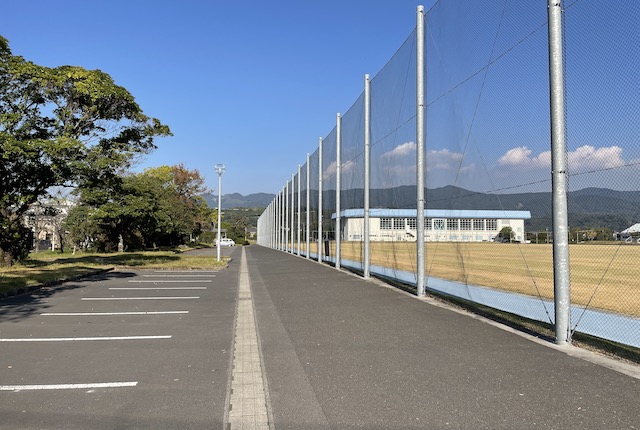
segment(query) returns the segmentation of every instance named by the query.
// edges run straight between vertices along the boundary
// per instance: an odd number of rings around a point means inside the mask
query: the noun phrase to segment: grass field
[[[552,244],[524,244],[427,242],[426,247],[426,271],[428,276],[552,299],[553,291]],[[640,246],[621,244],[599,245],[579,244],[570,246],[571,302],[575,304],[640,317],[640,285],[639,278]],[[371,264],[411,272],[416,272],[416,248],[414,242],[371,242]],[[342,242],[341,252],[344,259],[362,261],[362,242]],[[333,243],[331,250],[332,256],[336,252]],[[317,252],[313,245],[311,252]]]
[[[29,260],[9,268],[0,268],[0,297],[2,297],[20,292],[37,285],[46,284],[62,281],[91,274],[101,270],[113,268],[160,269],[206,269],[219,268],[227,264],[223,261],[219,263],[212,257],[191,255],[176,251],[150,251],[142,252],[99,254],[93,254],[79,253],[75,255],[50,252],[32,253]]]

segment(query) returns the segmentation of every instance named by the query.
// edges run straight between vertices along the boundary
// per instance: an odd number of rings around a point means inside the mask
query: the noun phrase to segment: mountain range
[[[526,227],[529,231],[551,229],[552,207],[552,196],[550,192],[504,194],[480,193],[453,186],[426,190],[426,208],[440,209],[513,210],[530,211],[532,218],[526,222]],[[600,188],[586,188],[568,193],[568,201],[569,223],[571,228],[609,228],[615,231],[620,231],[640,221],[640,191],[618,191]],[[416,186],[401,186],[389,189],[375,189],[370,191],[370,204],[372,208],[415,208]],[[274,194],[258,193],[245,196],[235,193],[222,196],[222,209],[241,208],[264,208],[274,199]],[[342,208],[363,208],[363,189],[354,189],[342,192]],[[332,208],[335,204],[334,191],[325,191],[323,197],[325,204]],[[217,196],[209,194],[204,196],[210,207],[217,207]],[[312,192],[311,199],[317,199],[317,192]]]

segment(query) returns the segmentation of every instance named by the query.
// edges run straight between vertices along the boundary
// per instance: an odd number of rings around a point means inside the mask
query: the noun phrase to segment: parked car
[[[228,238],[221,238],[220,241],[220,246],[235,246],[235,242],[232,239]],[[218,241],[216,238],[216,246],[218,246]]]

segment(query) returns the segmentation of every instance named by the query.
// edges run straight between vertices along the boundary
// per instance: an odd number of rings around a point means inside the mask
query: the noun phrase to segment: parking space
[[[238,284],[238,267],[232,262],[228,269],[216,272],[196,271],[110,272],[86,281],[70,283],[56,289],[0,302],[0,429],[171,428],[195,429],[222,426],[229,378],[235,307]]]

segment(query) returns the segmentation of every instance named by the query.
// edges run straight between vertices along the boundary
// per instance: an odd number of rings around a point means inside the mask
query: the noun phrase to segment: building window
[[[380,218],[380,229],[383,230],[391,230],[392,228],[392,218]]]
[[[470,219],[461,219],[460,222],[460,229],[463,230],[472,230],[472,220]]]
[[[484,220],[480,219],[474,219],[473,222],[473,229],[477,231],[483,231],[484,229]]]
[[[408,218],[407,220],[407,224],[409,228],[410,229],[415,230],[417,229],[417,225],[416,218]]]
[[[435,230],[442,231],[446,229],[446,227],[445,229],[446,224],[444,219],[434,219],[433,222],[433,229]]]
[[[404,230],[405,228],[405,218],[394,218],[393,221],[393,229],[396,230]]]
[[[447,219],[447,230],[457,230],[458,228],[458,219]]]
[[[497,230],[497,220],[493,219],[487,219],[486,222],[486,229],[489,230]]]
[[[432,230],[433,223],[431,218],[425,218],[424,221],[424,228],[427,230]]]

